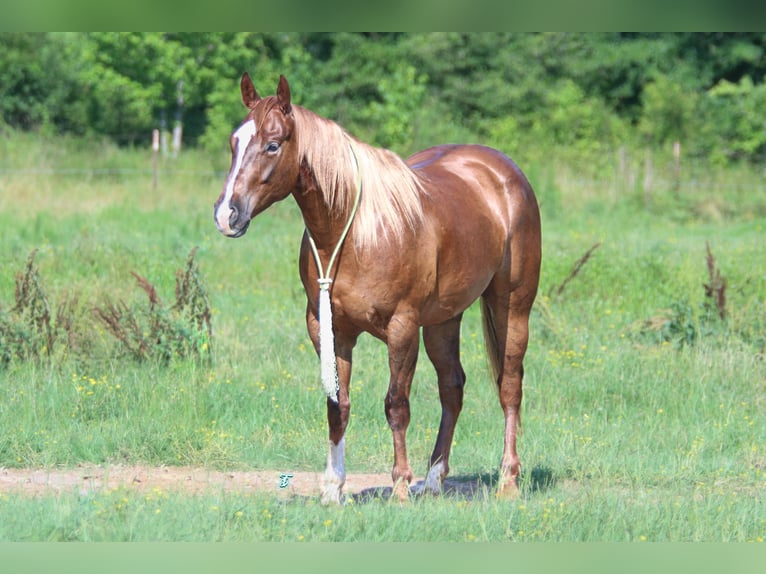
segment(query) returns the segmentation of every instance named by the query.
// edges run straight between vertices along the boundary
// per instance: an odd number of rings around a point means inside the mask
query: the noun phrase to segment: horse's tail
[[[487,303],[483,297],[481,302],[482,324],[486,350],[491,376],[499,391],[498,378],[501,370],[502,358],[497,333],[493,309]]]

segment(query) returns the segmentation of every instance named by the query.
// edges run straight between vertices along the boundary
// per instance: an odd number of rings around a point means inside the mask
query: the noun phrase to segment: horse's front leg
[[[350,406],[349,395],[349,388],[352,359],[352,351],[356,340],[336,334],[335,343],[336,364],[339,384],[339,390],[338,403],[327,398],[327,416],[329,432],[329,445],[326,468],[324,473],[321,491],[321,500],[323,504],[340,504],[342,500],[342,490],[346,479],[345,466],[345,433],[349,419]],[[309,334],[318,354],[319,352],[319,323],[317,317],[308,309],[307,316],[307,326]]]
[[[417,360],[419,345],[419,328],[416,323],[402,320],[396,317],[390,323],[387,335],[390,375],[389,389],[385,399],[385,413],[393,435],[394,463],[392,471],[393,495],[404,501],[408,499],[409,487],[413,474],[407,458],[406,441],[406,433],[410,420],[409,394]]]

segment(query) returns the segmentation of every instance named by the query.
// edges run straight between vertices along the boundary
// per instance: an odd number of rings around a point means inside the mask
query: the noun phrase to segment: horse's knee
[[[327,416],[330,438],[334,443],[338,443],[343,437],[349,420],[350,402],[347,396],[341,394],[340,400],[337,403],[328,398],[327,401]]]
[[[393,431],[405,429],[409,423],[410,417],[410,407],[409,398],[405,396],[393,396],[390,392],[386,397],[384,405],[386,417],[390,427]]]

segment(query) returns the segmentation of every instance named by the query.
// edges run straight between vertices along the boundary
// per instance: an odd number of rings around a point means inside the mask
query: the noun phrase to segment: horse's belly
[[[496,238],[480,237],[487,243],[478,243],[465,239],[456,243],[448,249],[441,249],[434,268],[433,279],[427,296],[423,298],[421,317],[422,325],[440,324],[460,314],[485,292],[493,278],[504,265],[505,253],[501,243]]]
[[[466,274],[463,279],[454,276],[450,281],[446,281],[437,284],[433,294],[424,303],[421,314],[421,322],[424,326],[442,323],[462,313],[477,299],[481,296],[491,281],[494,274],[489,272],[479,274]]]

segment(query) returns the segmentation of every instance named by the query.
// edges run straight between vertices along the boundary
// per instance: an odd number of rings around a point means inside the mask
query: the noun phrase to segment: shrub
[[[56,343],[63,340],[66,348],[70,347],[74,338],[72,323],[73,310],[76,305],[76,299],[65,300],[57,309],[53,318],[47,296],[41,284],[35,259],[38,250],[33,250],[28,256],[24,271],[17,274],[15,281],[14,306],[7,311],[0,307],[0,366],[6,367],[14,360],[36,360],[53,356]]]
[[[138,361],[154,359],[167,363],[174,357],[185,357],[210,358],[212,351],[212,331],[210,319],[211,315],[207,295],[200,279],[194,256],[197,250],[196,246],[188,256],[185,268],[176,272],[175,303],[169,307],[164,304],[158,295],[155,287],[145,278],[135,272],[131,273],[148,298],[148,307],[143,309],[130,307],[123,301],[109,301],[94,309],[95,316],[105,325],[108,332],[119,341],[124,351]]]

